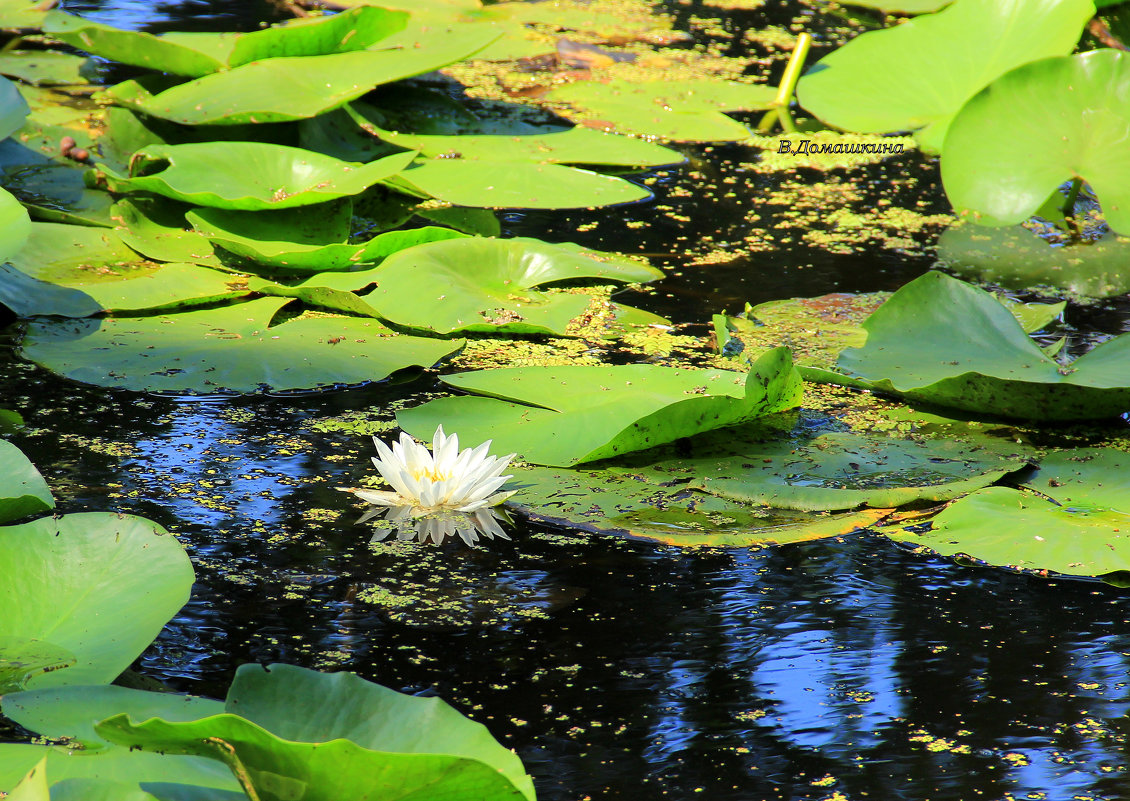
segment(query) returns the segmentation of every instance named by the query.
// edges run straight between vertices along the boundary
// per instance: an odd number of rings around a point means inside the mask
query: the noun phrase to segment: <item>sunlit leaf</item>
[[[7,440],[0,440],[0,523],[4,523],[37,513],[48,511],[55,507],[55,501],[43,477],[21,450]]]

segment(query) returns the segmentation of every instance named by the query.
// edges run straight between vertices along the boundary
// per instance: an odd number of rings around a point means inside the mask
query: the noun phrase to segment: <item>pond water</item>
[[[116,393],[74,385],[0,350],[0,405],[21,411],[29,425],[13,439],[43,472],[65,512],[113,509],[144,515],[174,531],[193,557],[198,579],[192,599],[135,667],[176,690],[222,697],[239,663],[283,661],[321,669],[345,669],[405,692],[439,694],[520,754],[544,801],[684,799],[1129,799],[1126,711],[1130,704],[1130,601],[1122,590],[1097,582],[1042,579],[916,554],[867,532],[764,550],[692,551],[518,523],[513,540],[471,550],[454,541],[436,549],[401,543],[372,545],[349,499],[334,490],[369,473],[370,442],[339,422],[351,410],[391,408],[437,388],[431,376],[319,395],[190,400]],[[837,253],[804,241],[795,227],[769,237],[772,248],[695,265],[682,244],[710,237],[721,249],[749,234],[751,209],[769,232],[791,204],[771,198],[784,178],[743,172],[752,155],[735,147],[690,148],[691,165],[650,176],[657,201],[612,211],[567,214],[503,213],[504,235],[527,235],[650,254],[672,277],[632,302],[687,324],[703,324],[713,312],[778,298],[895,288],[930,267],[929,230],[908,247],[867,244]],[[159,4],[121,1],[65,4],[67,8],[125,28],[249,28],[276,17],[270,4],[234,2]],[[921,213],[945,212],[933,163],[911,155],[851,173],[852,209],[912,198]],[[731,24],[786,23],[807,11],[784,4],[767,12],[730,15]],[[1116,303],[1089,312],[1108,331],[1123,329],[1125,316]],[[732,175],[731,198],[711,190]],[[705,7],[676,6],[685,15]]]

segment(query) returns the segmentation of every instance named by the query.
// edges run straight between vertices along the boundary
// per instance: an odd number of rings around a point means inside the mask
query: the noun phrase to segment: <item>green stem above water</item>
[[[789,108],[797,82],[799,78],[812,42],[812,37],[806,31],[799,35],[779,85],[777,94],[770,108],[760,121],[757,128],[760,133],[767,133],[778,120],[786,132],[796,132],[796,127],[789,112]]]

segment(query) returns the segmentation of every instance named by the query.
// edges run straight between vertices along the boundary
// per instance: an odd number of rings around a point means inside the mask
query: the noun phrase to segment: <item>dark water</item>
[[[980,799],[1130,799],[1125,714],[1130,700],[1130,604],[1123,591],[1096,582],[1051,581],[919,556],[868,533],[759,551],[693,552],[565,531],[520,526],[514,540],[480,548],[369,545],[369,528],[352,524],[358,510],[333,487],[353,484],[368,471],[368,438],[317,421],[354,410],[385,409],[433,388],[432,379],[311,396],[186,402],[78,387],[21,362],[0,347],[0,405],[23,412],[29,427],[14,439],[41,468],[65,512],[113,509],[144,515],[174,530],[193,557],[199,579],[192,600],[135,667],[178,690],[222,696],[237,664],[283,661],[324,669],[347,669],[406,692],[436,692],[518,751],[545,800],[618,799],[895,799],[945,801]],[[930,266],[930,257],[879,250],[835,256],[802,245],[692,269],[671,256],[677,236],[730,236],[774,180],[752,175],[736,199],[714,202],[702,194],[678,201],[692,221],[679,228],[642,206],[587,215],[509,214],[505,232],[664,254],[654,260],[680,273],[638,302],[689,323],[744,302],[837,291],[894,288]],[[66,5],[117,25],[158,29],[185,26],[249,28],[272,15],[266,4],[224,2],[165,5],[125,2]],[[866,172],[860,183],[878,195],[894,174],[935,169],[914,157]],[[697,185],[673,175],[656,185],[663,203],[666,185]],[[643,229],[622,226],[615,216],[654,223]],[[601,225],[582,238],[574,230],[595,220]],[[936,190],[924,202],[944,210]]]

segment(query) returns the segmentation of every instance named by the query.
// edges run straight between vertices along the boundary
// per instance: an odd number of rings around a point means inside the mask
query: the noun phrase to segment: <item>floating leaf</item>
[[[10,266],[0,266],[0,301],[21,316],[46,315],[85,317],[105,311],[135,311],[194,305],[246,295],[247,291],[239,276],[191,264],[158,265],[144,261],[125,245],[117,234],[111,230],[51,223],[33,223],[28,243]]]
[[[956,210],[972,213],[973,220],[985,225],[1019,224],[1037,212],[1051,193],[1066,180],[1081,178],[1091,186],[1103,206],[1103,214],[1111,229],[1130,236],[1130,80],[1130,55],[1111,49],[1040,60],[1004,74],[966,103],[951,125],[941,160],[944,187]],[[995,133],[1009,130],[1007,138]]]
[[[195,231],[185,229],[184,215],[175,203],[159,198],[136,197],[122,200],[114,204],[111,211],[113,219],[118,225],[116,232],[124,244],[154,261],[191,263],[217,267],[223,266],[207,238]]]
[[[8,261],[23,249],[31,232],[31,223],[27,212],[14,196],[0,188],[0,262]]]
[[[45,512],[55,507],[55,501],[43,477],[21,450],[11,443],[0,439],[0,524],[41,512]]]
[[[385,183],[390,187],[423,197],[432,197],[455,205],[494,208],[534,208],[539,209],[586,208],[638,201],[650,197],[652,193],[645,188],[620,178],[556,164],[506,163],[503,170],[497,161],[427,160],[419,162]]]
[[[488,26],[452,25],[441,28],[417,29],[397,36],[404,43],[392,48],[383,42],[380,49],[289,59],[265,59],[172,87],[153,95],[136,81],[118,85],[107,92],[108,98],[151,115],[187,125],[281,122],[308,118],[328,112],[372,90],[375,86],[434,70],[472,55],[499,35]]]
[[[1103,343],[1066,366],[1051,359],[1027,336],[1013,315],[988,293],[938,272],[931,272],[905,285],[863,323],[869,337],[862,347],[843,350],[837,363],[837,372],[803,367],[806,378],[892,393],[910,400],[1003,416],[1034,420],[1071,420],[1109,417],[1130,410],[1130,376],[1125,365],[1130,358],[1130,336],[1120,336]]]
[[[574,118],[589,126],[679,141],[741,141],[752,135],[746,126],[726,116],[723,111],[768,109],[777,96],[775,87],[724,81],[659,81],[643,82],[615,81],[608,83],[592,81],[579,81],[559,86],[548,92],[543,98],[546,102],[567,104],[575,110]]]
[[[15,83],[6,78],[0,77],[0,139],[6,138],[23,125],[25,117],[30,113],[30,107],[21,94]]]
[[[23,356],[71,379],[91,384],[145,391],[212,393],[223,391],[250,392],[319,388],[381,380],[395,371],[414,365],[428,367],[461,348],[463,343],[397,335],[374,320],[343,317],[299,319],[268,328],[269,321],[289,299],[264,298],[237,305],[165,316],[57,322],[35,321],[29,324],[20,348]]]
[[[1095,7],[1089,0],[959,0],[939,13],[921,16],[887,29],[865,33],[824,57],[800,79],[796,95],[803,106],[829,125],[852,131],[881,133],[914,130],[922,148],[940,152],[951,120],[969,98],[1006,71],[1032,60],[1071,53]],[[981,131],[990,139],[999,138],[988,130]]]
[[[88,58],[69,53],[49,50],[11,50],[0,54],[0,74],[18,79],[23,82],[34,85],[71,85],[84,84],[89,82],[83,74],[89,69],[90,62]]]
[[[758,547],[819,539],[849,532],[874,522],[890,510],[868,510],[838,515],[763,508],[681,487],[662,487],[619,471],[579,469],[531,468],[511,468],[515,477],[506,485],[519,491],[509,504],[534,520],[594,532],[626,535],[686,547]]]
[[[583,294],[545,293],[532,288],[555,282],[589,279],[622,282],[646,282],[664,277],[662,272],[648,266],[585,249],[569,243],[553,245],[530,238],[499,239],[465,238],[425,244],[401,251],[389,257],[373,275],[378,286],[364,297],[384,318],[401,325],[447,334],[459,331],[566,334],[566,327],[589,307],[591,297]]]
[[[1056,247],[1021,225],[993,228],[962,221],[954,224],[941,235],[938,242],[938,259],[950,270],[963,276],[1013,289],[1029,289],[1037,285],[1052,286],[1074,294],[1097,297],[1106,297],[1130,292],[1130,279],[1124,266],[1130,261],[1130,239],[1113,234],[1102,237],[1098,241]]]
[[[465,237],[457,231],[433,226],[377,234],[365,243],[347,244],[352,216],[351,206],[326,204],[315,209],[307,208],[267,212],[244,212],[202,208],[189,213],[187,218],[191,225],[213,243],[239,256],[284,272],[306,272],[330,270],[353,270],[362,264],[377,262],[402,249],[429,242]]]
[[[351,164],[302,149],[257,142],[214,142],[179,145],[152,145],[133,154],[129,178],[118,174],[105,165],[98,165],[113,192],[148,191],[197,205],[249,210],[281,209],[314,204],[359,193],[375,183],[385,180],[406,168],[415,155],[411,153],[401,153],[362,165]]]
[[[885,531],[886,535],[901,541],[923,545],[943,555],[964,554],[992,564],[1018,568],[1047,570],[1069,575],[1094,576],[1130,569],[1130,482],[1130,454],[1109,449],[1079,449],[1054,454],[1042,460],[1036,476],[1026,484],[1040,489],[1040,496],[1002,487],[992,487],[978,491],[950,505],[932,521],[930,532]]]
[[[662,458],[639,466],[610,466],[610,470],[659,484],[677,483],[734,500],[789,509],[820,511],[851,509],[863,505],[879,508],[896,507],[919,500],[936,501],[949,500],[992,483],[1027,464],[1025,459],[1008,458],[958,441],[921,441],[834,431],[803,440],[782,436],[768,437],[742,427],[721,434],[702,436],[690,441],[691,457]]]
[[[363,793],[373,798],[402,799],[439,796],[452,799],[534,798],[532,783],[515,755],[494,741],[482,725],[472,722],[438,699],[404,695],[345,673],[324,674],[286,665],[240,667],[226,704],[227,712],[195,721],[173,722],[157,719],[135,724],[126,713],[97,724],[98,735],[124,746],[168,753],[194,754],[224,761],[245,776],[265,800],[291,797],[279,788],[303,788],[302,799],[333,801]]]
[[[84,513],[44,519],[0,529],[0,606],[6,610],[5,637],[43,643],[72,652],[78,661],[74,666],[30,677],[30,687],[109,683],[131,664],[187,600],[193,580],[191,563],[178,542],[161,527],[140,517],[108,513]],[[129,609],[129,626],[122,626],[120,615],[105,612],[116,609]]]
[[[719,370],[695,370],[647,365],[536,367],[473,371],[443,378],[446,384],[490,397],[455,397],[438,399],[397,414],[397,422],[418,438],[429,438],[439,424],[471,443],[493,438],[497,452],[515,451],[534,464],[565,466],[650,448],[673,440],[797,406],[802,393],[801,380],[785,347],[764,354],[751,366],[748,374]]]

